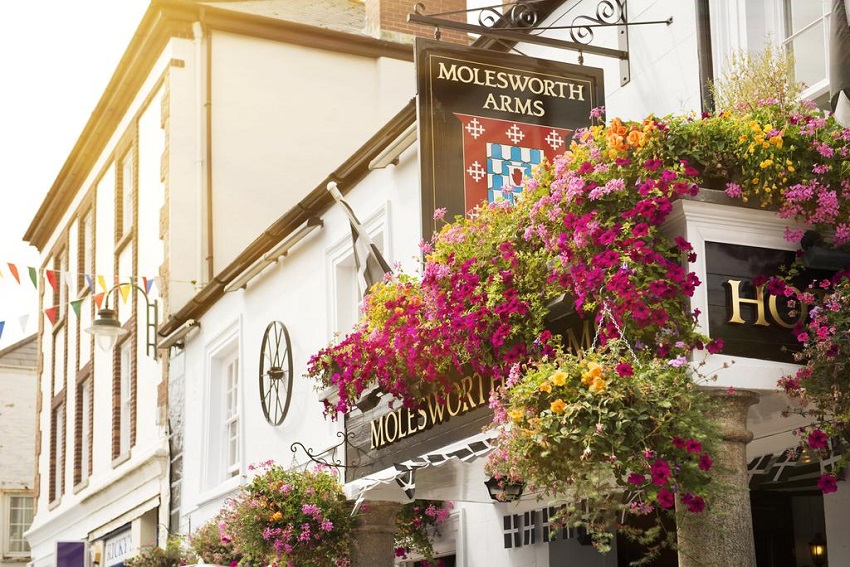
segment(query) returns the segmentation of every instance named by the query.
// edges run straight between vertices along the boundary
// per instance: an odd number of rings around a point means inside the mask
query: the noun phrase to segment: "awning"
[[[416,498],[473,502],[491,502],[489,494],[484,483],[487,478],[483,470],[486,455],[493,450],[492,439],[497,435],[496,431],[487,431],[447,446],[438,451],[425,454],[347,483],[344,488],[347,498],[356,500],[354,512],[358,510],[364,500],[406,502]]]

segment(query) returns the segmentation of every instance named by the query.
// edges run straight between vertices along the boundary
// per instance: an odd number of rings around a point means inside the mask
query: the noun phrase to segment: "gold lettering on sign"
[[[381,448],[447,421],[452,417],[464,414],[487,403],[489,391],[502,385],[502,378],[491,378],[486,380],[477,372],[470,375],[462,377],[444,397],[439,399],[437,395],[431,395],[421,400],[417,408],[400,408],[370,421],[370,445],[373,450]],[[490,389],[486,389],[484,385],[489,385]]]
[[[741,317],[741,304],[746,303],[755,305],[757,310],[757,318],[754,324],[761,326],[770,326],[765,316],[764,299],[764,285],[756,286],[756,299],[745,298],[741,298],[740,293],[741,280],[730,280],[724,283],[729,285],[731,292],[731,300],[732,314],[727,323],[743,324],[747,322]]]

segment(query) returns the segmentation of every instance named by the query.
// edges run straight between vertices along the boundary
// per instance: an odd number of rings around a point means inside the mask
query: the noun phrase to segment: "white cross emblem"
[[[473,119],[466,125],[466,129],[474,139],[476,139],[485,132],[485,129],[477,119],[473,117]]]
[[[475,182],[479,182],[486,174],[486,170],[482,168],[481,164],[477,161],[474,161],[471,166],[467,169],[467,173],[473,178]]]
[[[506,134],[513,144],[518,144],[525,136],[524,134],[517,125],[518,124],[513,124],[511,128],[505,132]]]
[[[564,143],[563,139],[554,129],[546,136],[545,141],[549,143],[553,150],[557,151],[560,146]]]

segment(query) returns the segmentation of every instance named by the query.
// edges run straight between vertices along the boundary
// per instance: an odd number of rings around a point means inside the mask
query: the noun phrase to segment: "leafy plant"
[[[336,476],[324,469],[314,471],[288,470],[270,461],[253,468],[260,471],[229,504],[223,516],[224,523],[220,527],[220,540],[231,544],[243,563],[267,565],[273,564],[302,567],[318,567],[348,565],[351,533],[357,519],[351,515],[352,505],[346,499]]]
[[[433,501],[420,499],[403,505],[396,518],[395,553],[396,557],[407,558],[409,553],[414,552],[421,554],[428,563],[434,561],[434,552],[432,538],[439,534],[439,526],[447,521],[453,507],[452,502]]]
[[[234,543],[226,534],[226,528],[232,508],[224,509],[213,519],[205,523],[189,536],[189,543],[193,551],[206,563],[216,565],[226,565],[232,567],[238,565],[242,557],[240,553],[235,549]]]
[[[124,561],[127,567],[178,567],[192,563],[196,563],[197,558],[191,549],[187,549],[184,545],[183,539],[178,536],[170,536],[167,540],[165,548],[155,546],[143,548],[138,555]]]
[[[726,66],[726,70],[720,78],[713,82],[710,86],[717,108],[721,110],[745,114],[756,110],[760,102],[768,100],[779,107],[780,111],[785,112],[797,105],[803,85],[794,81],[794,58],[791,52],[773,43],[769,43],[763,51],[753,54],[745,52],[734,52],[729,57]]]
[[[711,454],[720,437],[710,419],[712,399],[698,394],[698,381],[684,356],[668,360],[636,355],[622,340],[610,340],[605,346],[580,355],[558,352],[552,357],[532,365],[517,366],[491,403],[495,410],[494,426],[500,431],[487,464],[488,473],[511,482],[521,481],[544,497],[565,503],[555,522],[585,529],[601,552],[609,550],[614,528],[625,529],[627,516],[655,516],[657,521],[649,531],[629,534],[642,537],[652,552],[671,542],[662,531],[661,516],[672,515],[676,499],[691,513],[700,513],[711,499],[713,487],[710,483]]]

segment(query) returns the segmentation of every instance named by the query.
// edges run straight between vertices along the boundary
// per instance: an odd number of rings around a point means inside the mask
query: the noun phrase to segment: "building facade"
[[[43,269],[77,274],[56,298],[46,286],[42,306],[61,305],[83,297],[83,310],[63,309],[57,322],[42,321],[41,338],[37,512],[28,536],[37,567],[55,564],[55,541],[86,541],[99,565],[112,567],[143,546],[163,542],[163,526],[185,535],[213,516],[249,473],[248,465],[270,459],[293,467],[310,465],[310,457],[347,462],[353,471],[343,471],[349,496],[375,502],[406,501],[391,465],[359,475],[339,441],[347,423],[324,420],[320,393],[301,378],[310,356],[356,323],[360,298],[349,220],[325,188],[335,182],[385,257],[415,273],[426,216],[421,197],[422,140],[416,143],[417,110],[411,27],[398,25],[411,9],[399,2],[268,2],[256,3],[157,2],[150,8],[99,106],[41,209],[26,235],[43,253]],[[533,29],[564,39],[555,28],[596,16],[603,5],[622,10],[628,23],[656,22],[628,27],[628,63],[588,51],[581,54],[529,41],[514,46],[525,56],[601,69],[608,117],[641,118],[649,114],[696,113],[711,107],[705,81],[724,72],[726,55],[735,50],[757,51],[775,37],[798,55],[797,73],[808,85],[804,95],[822,101],[828,92],[826,43],[830,3],[810,0],[644,1],[544,1]],[[551,542],[542,537],[546,506],[532,498],[496,504],[487,495],[480,457],[417,470],[416,497],[455,501],[456,509],[436,548],[454,565],[618,565],[626,552],[600,555],[571,535]],[[762,212],[700,202],[683,205],[671,227],[705,249],[715,244],[789,250],[780,223]],[[779,417],[784,401],[772,392],[787,364],[737,359],[734,372],[722,375],[719,384],[757,393],[760,399],[740,425],[756,435],[745,451],[748,462],[779,454],[792,445],[793,424]],[[818,529],[826,534],[832,564],[847,560],[844,491],[822,497],[808,493],[783,497],[781,508],[795,519],[796,565],[805,565],[805,542]],[[92,322],[102,293],[129,334],[109,352],[102,352],[84,331]],[[487,439],[468,431],[418,449],[415,444],[397,461],[466,451]],[[776,506],[775,493],[754,497],[753,532],[758,540]],[[267,389],[268,362],[286,360],[284,391]],[[157,358],[145,353],[151,301],[159,317]],[[599,30],[596,44],[622,50],[616,34]],[[498,54],[505,43],[482,37],[474,46]],[[435,14],[458,6],[429,2],[425,13]],[[107,286],[85,278],[103,274]],[[704,282],[707,266],[696,270]]]
[[[24,534],[32,522],[34,509],[34,480],[35,424],[34,420],[36,393],[36,336],[31,336],[6,347],[0,353],[0,426],[0,462],[4,463],[0,469],[0,504],[2,512],[0,519],[0,532],[2,536],[0,551],[0,565],[6,567],[30,561],[30,548]]]

